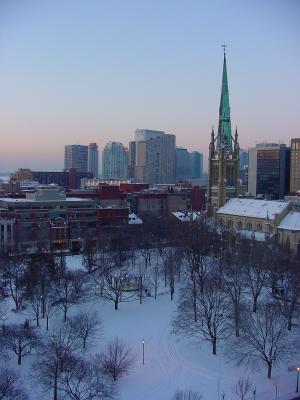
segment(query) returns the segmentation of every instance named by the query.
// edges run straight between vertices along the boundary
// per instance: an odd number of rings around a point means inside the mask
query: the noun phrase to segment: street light
[[[145,351],[144,353],[145,347],[145,341],[146,340],[142,339],[142,364],[144,365],[145,362],[143,361],[145,361],[144,356]]]
[[[298,393],[299,385],[299,377],[300,367],[298,367],[296,368],[297,372],[297,380],[296,389],[296,393]]]

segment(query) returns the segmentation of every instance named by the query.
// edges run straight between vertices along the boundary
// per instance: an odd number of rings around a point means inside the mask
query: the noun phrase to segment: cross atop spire
[[[224,44],[222,46],[224,52],[224,56],[226,56],[226,50],[227,46],[228,45]]]

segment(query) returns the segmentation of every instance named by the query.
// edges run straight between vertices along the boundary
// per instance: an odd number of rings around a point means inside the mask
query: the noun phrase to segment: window
[[[248,230],[252,230],[252,223],[248,222],[247,221],[246,228]]]
[[[242,223],[243,222],[239,221],[237,223],[237,229],[240,230],[242,229]]]
[[[258,223],[260,224],[257,224],[257,231],[260,231],[258,232],[262,231],[262,224]]]

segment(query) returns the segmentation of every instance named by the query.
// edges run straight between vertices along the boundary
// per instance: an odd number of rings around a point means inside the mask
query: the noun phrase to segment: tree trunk
[[[255,314],[257,310],[257,296],[255,296],[253,300],[253,308],[252,310]]]
[[[118,300],[115,300],[114,302],[114,306],[115,310],[118,310]]]
[[[216,355],[216,349],[217,343],[216,339],[213,339],[212,341],[213,351],[213,355]]]
[[[21,365],[21,354],[18,354],[18,365]]]
[[[268,362],[268,378],[270,379],[271,378],[272,368],[272,362]]]
[[[291,331],[292,329],[292,317],[290,316],[288,316],[288,330]]]
[[[65,308],[64,311],[64,322],[68,321],[67,320],[67,308]]]
[[[39,315],[37,315],[36,318],[37,327],[39,327]]]
[[[49,318],[47,314],[46,321],[46,329],[48,332],[49,328]]]
[[[58,392],[57,388],[58,390],[57,385],[57,378],[55,375],[54,382],[54,393],[53,400],[57,400],[58,398],[57,393]]]

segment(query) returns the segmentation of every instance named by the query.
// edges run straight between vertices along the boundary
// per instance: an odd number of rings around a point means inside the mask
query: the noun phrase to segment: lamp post
[[[144,353],[145,347],[145,341],[146,340],[142,339],[142,362],[143,366],[145,362],[144,363],[145,359],[145,356],[144,358],[145,352]]]
[[[299,377],[300,367],[298,367],[296,368],[297,372],[297,380],[296,389],[296,393],[298,393],[299,385]]]

